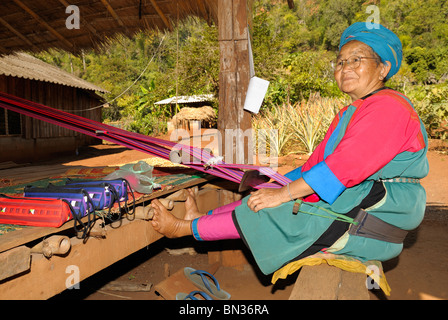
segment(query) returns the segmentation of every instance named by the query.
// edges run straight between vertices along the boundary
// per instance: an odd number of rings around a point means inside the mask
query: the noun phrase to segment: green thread
[[[356,225],[359,223],[353,220],[355,219],[345,216],[347,215],[340,214],[314,204],[309,202],[306,202],[306,204],[312,206],[328,213],[330,216],[325,215],[316,213],[299,210],[297,211],[303,213],[317,216],[329,219],[345,222]],[[298,199],[295,202],[299,204],[301,207],[302,200]]]

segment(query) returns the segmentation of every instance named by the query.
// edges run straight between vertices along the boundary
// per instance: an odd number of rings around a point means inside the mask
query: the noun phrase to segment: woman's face
[[[386,76],[390,69],[390,62],[386,65],[376,59],[372,59],[374,56],[370,47],[362,42],[353,40],[343,46],[338,56],[338,60],[341,59],[345,62],[341,70],[335,70],[334,76],[340,90],[349,95],[352,99],[354,101],[384,86],[383,80]],[[357,68],[353,68],[353,65],[349,65],[344,61],[352,56],[364,57],[369,59],[362,59],[360,64]]]

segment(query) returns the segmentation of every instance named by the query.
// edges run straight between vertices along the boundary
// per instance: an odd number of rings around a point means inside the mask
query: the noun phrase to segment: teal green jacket
[[[304,198],[298,213],[293,215],[294,200],[273,208],[267,208],[255,213],[247,205],[247,198],[235,209],[234,218],[240,234],[250,249],[261,270],[266,274],[271,273],[298,257],[314,244],[326,232],[331,232],[335,216],[346,214],[361,204],[369,194],[375,182],[384,184],[384,196],[364,210],[388,223],[405,230],[415,229],[421,222],[424,215],[426,203],[426,192],[417,181],[428,174],[429,167],[426,155],[427,151],[427,134],[422,123],[409,100],[401,94],[390,89],[384,89],[364,99],[357,100],[340,111],[332,123],[323,140],[303,166],[286,175],[293,180],[302,177],[315,192],[319,200],[315,202],[309,202],[308,198]],[[404,245],[357,236],[350,235],[346,231],[326,248],[327,252],[352,256],[361,260],[377,260],[384,261],[399,255]],[[347,219],[346,226],[347,231],[351,220]]]

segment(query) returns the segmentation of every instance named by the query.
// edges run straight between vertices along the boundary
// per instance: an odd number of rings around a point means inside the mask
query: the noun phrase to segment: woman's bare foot
[[[154,229],[165,236],[169,238],[177,238],[189,235],[192,235],[191,226],[191,220],[186,220],[180,219],[171,214],[161,203],[159,200],[155,199],[151,203],[152,208],[153,206],[154,212],[153,217],[151,222]]]
[[[185,220],[193,220],[202,216],[203,214],[200,213],[195,199],[195,191],[191,188],[186,190],[189,192],[186,200],[185,203]]]

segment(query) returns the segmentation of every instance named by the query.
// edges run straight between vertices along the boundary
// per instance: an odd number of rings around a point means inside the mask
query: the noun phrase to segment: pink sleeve
[[[392,97],[379,95],[366,100],[353,116],[344,136],[334,151],[324,160],[328,167],[345,187],[350,187],[361,182],[379,170],[389,162],[399,153],[406,151],[418,151],[423,147],[418,137],[420,130],[420,123],[417,115],[410,105],[402,104]]]
[[[320,162],[324,159],[325,148],[329,138],[337,126],[348,106],[346,106],[338,112],[338,113],[332,121],[332,122],[325,135],[323,140],[320,142],[311,155],[307,161],[302,167],[302,171],[306,171]]]

